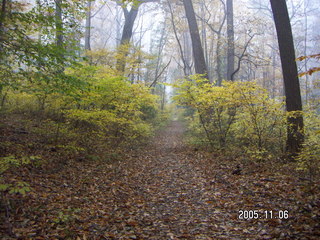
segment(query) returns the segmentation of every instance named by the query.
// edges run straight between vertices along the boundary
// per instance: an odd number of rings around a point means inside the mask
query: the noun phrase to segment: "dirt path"
[[[126,206],[130,206],[125,215],[129,215],[129,228],[115,231],[115,239],[234,239],[317,239],[314,228],[298,228],[304,221],[298,217],[297,197],[289,194],[294,192],[294,184],[287,179],[279,177],[275,179],[255,173],[245,173],[240,176],[231,174],[233,167],[225,167],[214,158],[207,168],[217,168],[212,172],[213,176],[205,175],[202,159],[207,157],[185,146],[182,141],[183,127],[180,123],[174,121],[156,137],[154,143],[138,157],[131,167],[125,166],[123,171],[128,173],[122,184],[133,183],[130,187],[136,191],[128,191]],[[287,211],[290,215],[289,219],[271,218],[267,220],[263,214],[265,210],[272,210],[275,215],[278,210]],[[259,219],[239,219],[239,210],[256,210],[259,209]],[[119,213],[123,215],[125,209],[119,209]],[[129,230],[133,235],[127,235]]]
[[[214,239],[255,239],[261,228],[252,227],[249,231],[237,218],[238,212],[234,200],[240,200],[238,190],[232,193],[228,192],[228,183],[222,177],[220,185],[207,179],[193,161],[195,157],[200,157],[192,150],[186,147],[183,142],[183,127],[181,123],[174,121],[156,137],[154,143],[140,155],[130,167],[124,166],[122,173],[127,172],[121,177],[122,185],[133,183],[130,187],[133,191],[128,191],[125,197],[127,201],[125,205],[131,207],[118,209],[114,215],[117,219],[117,214],[130,216],[127,222],[134,226],[127,226],[121,230],[118,229],[110,235],[118,239]],[[128,231],[133,233],[128,235]]]
[[[178,122],[174,121],[155,137],[153,142],[142,151],[125,153],[126,158],[116,162],[96,161],[73,162],[58,172],[49,173],[37,173],[23,172],[18,176],[19,180],[28,182],[33,190],[26,198],[18,198],[13,204],[10,219],[12,233],[9,237],[7,223],[0,224],[0,239],[75,239],[79,240],[96,239],[142,239],[146,240],[191,239],[318,239],[320,226],[317,212],[319,208],[303,203],[303,196],[299,196],[296,183],[287,178],[265,176],[258,172],[244,172],[241,176],[231,174],[233,167],[222,164],[212,155],[186,147],[183,143],[183,126]],[[239,210],[289,210],[289,219],[267,219],[263,218],[247,220],[238,219]],[[315,218],[310,217],[309,211],[314,214]],[[210,175],[204,173],[210,169]]]
[[[152,149],[146,153],[140,163],[144,162],[142,170],[136,176],[136,182],[139,187],[137,194],[143,197],[146,204],[135,217],[138,222],[146,217],[150,218],[149,223],[152,224],[149,231],[147,227],[143,229],[143,234],[146,239],[215,239],[214,235],[218,230],[214,220],[217,216],[216,209],[209,204],[209,189],[206,189],[206,180],[202,177],[200,172],[187,162],[190,157],[186,152],[182,140],[183,128],[179,122],[173,122],[161,135],[157,137]],[[222,214],[219,215],[220,220],[226,220]],[[219,236],[223,235],[220,231]]]

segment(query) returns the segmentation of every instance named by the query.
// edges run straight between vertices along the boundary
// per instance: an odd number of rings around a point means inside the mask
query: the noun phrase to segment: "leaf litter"
[[[12,235],[8,235],[6,223],[0,224],[1,239],[75,239],[79,240],[94,239],[238,239],[320,239],[320,204],[318,191],[311,196],[307,195],[295,176],[277,174],[266,171],[245,171],[240,175],[231,174],[236,164],[231,161],[225,161],[213,154],[203,151],[196,151],[183,143],[183,125],[178,122],[172,122],[166,129],[160,132],[150,144],[143,149],[125,153],[122,160],[111,163],[102,163],[97,161],[71,162],[58,171],[48,173],[23,171],[17,176],[9,176],[28,182],[33,190],[24,197],[17,195],[12,203],[9,219],[12,226]],[[288,210],[289,219],[239,219],[239,210],[277,211]]]

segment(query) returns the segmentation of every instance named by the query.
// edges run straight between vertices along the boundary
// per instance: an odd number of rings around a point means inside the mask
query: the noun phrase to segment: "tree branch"
[[[154,81],[149,85],[149,87],[153,87],[155,85],[162,74],[170,64],[172,59],[171,57],[169,61],[166,65],[156,77]]]
[[[242,61],[244,57],[249,44],[254,37],[255,35],[254,33],[249,39],[245,45],[244,49],[243,50],[241,55],[236,57],[238,57],[238,64],[237,68],[231,75],[231,80],[233,81],[234,76],[240,69],[241,65],[241,61]]]
[[[185,60],[182,46],[180,40],[179,40],[177,32],[175,23],[174,22],[174,17],[172,7],[170,1],[170,0],[167,1],[169,8],[170,12],[171,20],[172,25],[175,37],[178,44],[181,57],[183,64],[183,68],[185,76],[189,75],[188,74],[187,71],[188,65]]]

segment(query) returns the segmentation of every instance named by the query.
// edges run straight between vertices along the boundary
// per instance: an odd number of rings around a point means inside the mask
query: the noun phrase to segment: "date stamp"
[[[238,213],[238,219],[248,220],[253,219],[280,219],[280,220],[289,218],[289,211],[287,210],[239,210]]]

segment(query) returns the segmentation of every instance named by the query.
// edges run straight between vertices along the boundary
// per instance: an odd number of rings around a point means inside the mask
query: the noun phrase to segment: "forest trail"
[[[32,191],[24,198],[18,196],[11,204],[11,214],[9,220],[0,222],[0,239],[71,239],[82,240],[93,239],[122,240],[137,239],[150,240],[207,239],[317,239],[320,234],[318,218],[310,218],[304,211],[318,211],[318,207],[303,202],[304,197],[294,181],[288,177],[275,175],[270,177],[259,172],[245,172],[240,175],[233,175],[234,163],[227,164],[220,161],[217,155],[208,152],[196,151],[183,143],[184,127],[179,121],[172,121],[167,127],[158,133],[150,144],[139,150],[126,152],[118,159],[98,161],[83,160],[70,162],[58,171],[41,172],[23,171],[11,176],[16,180],[29,182]],[[289,219],[239,219],[239,210],[274,210],[289,210]]]
[[[116,197],[120,205],[113,213],[112,219],[126,219],[125,222],[119,222],[112,226],[113,230],[106,235],[112,239],[161,239],[165,240],[173,239],[270,239],[275,237],[279,239],[288,239],[287,231],[292,231],[287,227],[291,223],[273,219],[244,220],[238,218],[240,209],[251,210],[261,207],[270,207],[270,201],[266,195],[267,189],[262,190],[260,198],[255,202],[255,193],[249,189],[247,183],[239,183],[239,177],[231,175],[232,170],[220,166],[212,177],[205,176],[203,169],[197,166],[205,156],[184,144],[183,139],[184,127],[179,121],[173,121],[157,135],[151,145],[141,152],[135,161],[131,161],[129,165],[121,165],[118,184],[124,188],[119,191]],[[276,200],[272,204],[286,204],[283,197]],[[245,186],[238,186],[244,184]]]
[[[139,189],[136,193],[144,199],[145,204],[134,217],[137,222],[150,224],[150,226],[144,227],[142,235],[144,239],[215,239],[219,236],[230,240],[231,235],[223,233],[228,226],[227,216],[221,213],[220,210],[212,205],[212,197],[214,189],[211,188],[206,179],[202,177],[200,170],[191,165],[189,161],[191,157],[183,143],[183,125],[179,122],[173,121],[168,127],[157,136],[151,148],[144,156],[142,167],[136,177],[136,182]],[[149,218],[149,222],[144,220]]]

